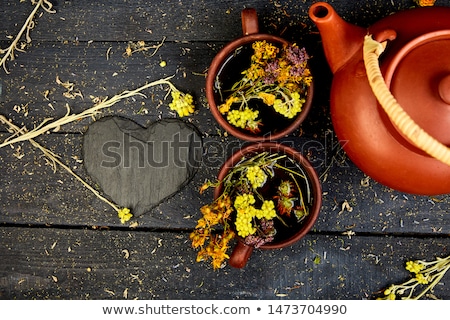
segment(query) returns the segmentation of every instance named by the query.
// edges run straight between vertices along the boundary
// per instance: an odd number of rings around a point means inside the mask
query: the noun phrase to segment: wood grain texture
[[[186,245],[188,235],[184,233],[156,232],[143,232],[41,228],[37,229],[2,227],[0,231],[2,242],[0,246],[0,297],[10,299],[68,299],[240,299],[364,299],[373,298],[392,281],[400,282],[408,279],[409,275],[404,268],[405,259],[420,257],[431,259],[446,253],[449,243],[449,238],[423,238],[418,245],[417,239],[409,237],[353,237],[311,234],[291,247],[278,250],[264,251],[258,250],[254,252],[245,269],[233,269],[227,268],[214,272],[209,266],[195,262],[195,252]],[[438,286],[433,294],[445,299],[450,298],[448,291],[444,286]]]
[[[403,267],[409,259],[432,259],[450,254],[449,196],[428,197],[405,194],[388,188],[367,177],[347,158],[334,134],[330,117],[329,98],[332,76],[324,57],[319,33],[307,16],[312,1],[274,0],[228,1],[206,0],[157,2],[112,0],[99,2],[52,0],[58,13],[39,15],[31,32],[32,42],[8,65],[9,75],[0,70],[0,112],[17,125],[31,129],[47,118],[58,118],[66,114],[66,103],[74,114],[93,106],[95,98],[109,97],[161,78],[174,75],[172,81],[180,90],[191,93],[195,97],[196,113],[185,119],[201,132],[203,143],[202,166],[187,186],[149,212],[131,221],[139,223],[134,227],[121,224],[113,209],[97,198],[60,167],[55,173],[41,152],[25,142],[0,149],[0,299],[371,299],[386,286],[406,280],[410,275]],[[211,200],[212,191],[200,195],[198,189],[208,179],[214,179],[222,163],[245,143],[230,136],[222,130],[210,113],[205,96],[205,76],[210,62],[223,45],[241,35],[240,11],[247,7],[257,8],[261,31],[281,36],[305,46],[312,57],[311,64],[316,89],[312,110],[300,128],[280,141],[296,148],[308,158],[319,174],[323,190],[323,206],[315,226],[305,239],[288,248],[274,251],[255,251],[245,269],[239,270],[226,267],[215,272],[207,265],[195,263],[196,252],[189,245],[189,234],[200,215],[199,208]],[[94,120],[89,118],[64,126],[60,130],[37,137],[36,141],[58,154],[73,171],[101,192],[100,188],[87,173],[83,161],[83,135]],[[96,119],[110,115],[125,117],[145,127],[158,120],[177,117],[168,107],[167,88],[159,86],[145,91],[145,96],[126,99],[103,111]],[[340,15],[349,22],[365,27],[387,15],[414,6],[414,1],[356,1],[336,0],[331,3]],[[33,7],[29,2],[5,1],[0,7],[0,47],[5,49]],[[450,299],[448,274],[433,293],[439,298]],[[62,81],[69,81],[80,94],[72,99],[64,95],[67,90],[56,82],[57,76]],[[144,40],[148,50],[126,56],[126,47]],[[0,125],[0,142],[10,136],[6,127]],[[448,1],[438,0],[435,5],[449,5]]]

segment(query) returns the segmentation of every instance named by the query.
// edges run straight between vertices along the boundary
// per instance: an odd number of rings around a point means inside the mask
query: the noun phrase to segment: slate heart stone
[[[178,191],[192,179],[200,165],[202,154],[202,141],[200,135],[194,126],[177,119],[166,119],[156,122],[145,128],[130,120],[113,116],[103,118],[91,124],[84,136],[83,148],[85,168],[91,177],[99,184],[102,189],[118,206],[130,208],[134,216],[139,216],[147,212]]]

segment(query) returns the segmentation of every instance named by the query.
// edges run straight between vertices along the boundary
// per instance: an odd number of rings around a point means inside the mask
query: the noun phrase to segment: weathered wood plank
[[[437,256],[447,256],[450,243],[448,238],[372,237],[358,237],[332,236],[312,234],[290,247],[279,250],[254,252],[245,269],[233,269],[228,266],[215,272],[208,265],[195,263],[196,252],[190,248],[187,233],[175,233],[53,229],[19,228],[1,227],[0,232],[0,297],[5,299],[221,299],[371,299],[378,292],[393,282],[397,283],[405,281],[410,277],[404,266],[406,261],[412,259],[433,259]],[[450,289],[445,284],[450,280],[446,275],[433,294],[442,299],[450,299]]]
[[[318,150],[322,141],[303,138],[291,138],[282,141],[309,156],[322,178],[323,184],[323,206],[315,230],[322,232],[344,232],[351,230],[358,233],[393,234],[416,234],[445,235],[450,233],[450,223],[448,218],[449,196],[431,197],[407,195],[387,188],[369,179],[342,154],[336,153],[334,159],[323,150]],[[121,227],[113,209],[98,199],[61,168],[54,174],[39,150],[33,150],[30,144],[24,143],[14,149],[9,147],[0,149],[0,171],[2,175],[0,181],[0,223],[28,225],[26,224],[73,226],[98,226]],[[242,142],[232,138],[209,137],[204,139],[204,152],[202,166],[189,184],[177,194],[138,219],[140,228],[185,229],[193,228],[199,215],[199,208],[211,200],[211,192],[199,196],[198,189],[206,179],[214,179],[220,166],[230,154],[242,146]],[[90,184],[95,186],[95,182],[87,175],[83,167],[82,134],[53,134],[36,139],[43,145],[61,155],[63,161]],[[342,207],[346,201],[351,207],[351,211]],[[20,160],[16,157],[24,155]]]
[[[111,97],[124,91],[136,89],[144,84],[174,75],[172,82],[181,90],[194,96],[197,111],[188,119],[202,132],[207,135],[215,135],[222,130],[211,114],[205,95],[205,78],[204,74],[212,60],[223,44],[185,43],[171,43],[165,42],[154,57],[138,51],[130,57],[123,57],[127,43],[95,43],[76,46],[70,45],[43,43],[35,46],[25,54],[21,54],[14,62],[9,64],[11,74],[5,76],[0,79],[1,90],[0,95],[0,113],[13,120],[15,124],[25,125],[29,128],[39,125],[45,118],[60,118],[67,113],[66,105],[70,106],[72,113],[79,113],[93,106],[92,98]],[[170,97],[166,98],[168,86],[158,86],[143,91],[146,97],[136,96],[119,102],[103,112],[130,118],[144,126],[161,118],[172,118],[177,116],[169,109]],[[303,126],[305,133],[323,135],[332,128],[329,116],[327,93],[314,95],[313,107]],[[330,86],[331,77],[326,65],[322,63],[317,52],[311,62],[315,73],[315,84],[317,88],[326,88]],[[89,119],[62,126],[61,132],[85,132]],[[82,94],[69,98],[64,95],[68,90],[56,82],[57,76],[60,81],[73,83],[74,87],[73,91]],[[167,66],[163,68],[159,65],[162,60],[167,61]]]
[[[91,97],[110,96],[172,74],[174,85],[195,95],[198,112],[187,119],[203,133],[205,150],[202,167],[191,182],[177,194],[138,219],[138,228],[121,225],[114,211],[61,169],[54,173],[40,152],[23,142],[0,150],[0,299],[53,298],[78,299],[155,299],[367,299],[391,283],[409,279],[403,263],[410,259],[428,259],[448,255],[450,227],[448,216],[449,196],[427,197],[404,194],[382,186],[368,178],[347,159],[336,141],[329,116],[328,96],[331,76],[321,48],[320,36],[306,14],[312,2],[291,0],[269,1],[209,1],[205,0],[156,2],[111,0],[106,2],[52,0],[58,13],[39,16],[31,33],[33,42],[8,65],[11,74],[0,73],[0,112],[17,123],[31,128],[47,117],[59,117],[65,114],[67,102],[75,113],[92,106]],[[225,43],[241,35],[240,12],[245,7],[257,8],[261,31],[281,35],[289,40],[304,44],[313,57],[311,61],[317,89],[312,111],[302,128],[282,141],[306,154],[321,176],[323,188],[323,205],[318,221],[307,237],[292,247],[270,252],[255,251],[247,267],[242,270],[227,268],[214,272],[206,266],[195,263],[195,251],[189,247],[188,233],[195,226],[201,206],[211,200],[211,191],[199,196],[198,189],[206,179],[213,179],[224,160],[244,143],[224,134],[208,111],[204,95],[204,75],[213,57]],[[82,136],[92,119],[86,119],[36,139],[54,151],[79,175],[95,186],[95,182],[87,176],[82,163]],[[124,116],[144,126],[161,118],[176,117],[168,110],[164,87],[146,91],[147,98],[138,97],[121,102],[103,113]],[[365,27],[391,13],[414,6],[414,1],[357,1],[335,0],[333,5],[341,16],[348,21]],[[0,48],[5,48],[22,25],[32,8],[30,2],[8,1],[0,6]],[[152,51],[138,52],[127,58],[123,56],[129,41],[144,40],[148,46],[158,45],[164,37],[165,41],[153,57]],[[56,77],[74,83],[84,96],[70,99],[63,96],[64,89],[55,82]],[[433,294],[444,299],[450,299],[447,275]],[[6,128],[0,127],[0,141],[7,137]],[[449,6],[448,1],[438,0],[435,4]],[[168,64],[163,68],[159,63],[164,60]]]
[[[179,89],[194,94],[198,110],[195,117],[206,118],[197,124],[204,124],[202,129],[206,132],[208,128],[213,127],[211,121],[213,119],[207,107],[203,92],[205,78],[202,74],[208,66],[216,51],[203,44],[165,43],[154,57],[150,57],[154,49],[148,54],[141,52],[134,53],[131,57],[123,57],[128,43],[103,43],[83,44],[79,46],[43,43],[37,45],[8,65],[11,73],[1,78],[0,112],[14,121],[31,126],[39,124],[46,117],[59,118],[66,113],[66,103],[71,107],[73,113],[78,113],[94,105],[92,97],[111,97],[126,90],[132,90],[153,81],[175,75],[172,81]],[[140,122],[153,121],[159,118],[176,116],[168,108],[169,101],[165,99],[168,86],[158,86],[144,91],[147,97],[136,97],[119,102],[110,109],[111,113],[131,117]],[[63,95],[68,91],[56,82],[57,77],[63,82],[67,81],[74,84],[73,93],[77,92],[81,94],[71,99]],[[85,129],[86,121],[63,127],[64,132],[78,132]],[[167,67],[163,68],[159,65],[162,60],[167,61]],[[14,110],[14,106],[26,106],[27,114],[23,108]]]
[[[30,128],[36,126],[47,117],[57,118],[62,117],[67,111],[65,105],[69,105],[74,113],[79,113],[93,106],[92,97],[111,97],[124,91],[135,89],[149,82],[174,75],[172,82],[181,90],[194,95],[197,111],[190,119],[204,134],[215,135],[220,127],[211,115],[205,95],[205,73],[215,55],[219,51],[223,44],[165,42],[153,57],[154,49],[144,52],[136,52],[130,57],[123,57],[128,43],[101,43],[76,45],[68,44],[39,43],[30,48],[27,53],[23,53],[13,62],[8,64],[11,74],[0,77],[0,113],[10,118],[17,124],[23,124]],[[108,110],[112,114],[129,117],[143,125],[161,118],[176,117],[169,109],[170,97],[165,100],[167,86],[158,86],[144,91],[147,97],[136,96],[118,103]],[[332,129],[328,107],[328,94],[318,94],[314,96],[313,107],[304,125],[305,133],[320,135]],[[315,77],[315,85],[319,93],[330,86],[331,78],[328,68],[321,58],[320,51],[312,52],[311,66]],[[90,119],[69,124],[61,128],[61,132],[84,132]],[[73,83],[74,87],[72,94],[76,92],[82,94],[69,98],[63,94],[68,91],[55,81],[57,77],[63,82]],[[164,68],[159,65],[163,60],[168,64]],[[311,50],[322,50],[318,46]]]
[[[299,39],[315,29],[308,16],[310,1],[283,0],[277,1],[264,1],[248,0],[244,2],[238,0],[216,1],[204,0],[186,1],[170,0],[153,4],[145,0],[131,1],[114,0],[100,3],[86,0],[70,1],[53,1],[57,14],[46,13],[37,19],[38,24],[32,32],[32,39],[56,42],[119,41],[137,40],[158,41],[164,37],[171,41],[177,40],[202,41],[228,41],[241,35],[240,14],[242,9],[252,7],[258,11],[260,19],[260,29],[265,32],[277,34],[281,33],[290,38]],[[366,27],[378,20],[394,12],[416,6],[413,0],[394,1],[372,1],[368,0],[358,1],[334,0],[333,5],[346,20]],[[0,7],[0,41],[17,32],[32,9],[31,4],[9,1]],[[449,6],[448,1],[438,0],[435,5]]]

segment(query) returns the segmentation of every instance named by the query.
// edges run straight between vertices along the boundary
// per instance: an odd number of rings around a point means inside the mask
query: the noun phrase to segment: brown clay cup
[[[242,140],[255,142],[262,141],[276,140],[289,134],[299,127],[306,117],[311,107],[313,94],[313,82],[309,87],[305,103],[303,104],[302,111],[293,119],[286,124],[278,126],[271,124],[275,129],[268,132],[264,131],[264,124],[262,132],[256,134],[242,130],[230,124],[227,120],[220,112],[218,108],[220,104],[215,87],[217,77],[227,62],[239,48],[245,45],[250,44],[256,41],[266,41],[275,44],[288,46],[289,42],[282,38],[272,35],[259,33],[258,19],[256,10],[251,8],[246,8],[241,13],[243,36],[229,43],[221,49],[211,62],[206,79],[206,96],[212,114],[221,127],[234,136]]]
[[[310,185],[312,201],[310,205],[310,210],[309,214],[294,233],[287,237],[282,238],[263,245],[259,249],[280,249],[291,245],[303,238],[310,230],[317,220],[322,204],[322,188],[317,174],[315,170],[306,158],[299,152],[293,148],[280,143],[272,142],[260,142],[248,145],[233,154],[222,166],[218,175],[218,180],[222,181],[232,167],[236,165],[244,156],[254,155],[258,153],[264,152],[284,154],[296,162],[302,168],[306,175]],[[238,236],[238,240],[230,256],[229,265],[236,268],[244,268],[255,247],[245,244],[243,239]],[[221,184],[214,190],[214,198],[218,198],[222,193],[223,190]]]

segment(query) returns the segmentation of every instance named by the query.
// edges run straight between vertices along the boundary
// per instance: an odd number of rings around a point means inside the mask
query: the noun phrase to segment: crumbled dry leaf
[[[130,57],[133,53],[138,52],[144,52],[148,51],[152,49],[155,50],[151,53],[150,57],[156,54],[156,53],[163,44],[166,38],[165,36],[162,41],[158,44],[157,45],[149,46],[143,41],[142,40],[135,42],[130,41],[127,46],[123,55],[125,57]]]
[[[131,282],[137,281],[141,286],[143,282],[139,277],[140,276],[136,274],[136,275],[130,273],[131,278]]]
[[[49,100],[48,95],[49,97],[50,90],[45,90],[43,93],[43,95],[46,100]]]
[[[370,177],[368,176],[364,177],[366,178],[361,179],[360,183],[361,185],[361,186],[365,187],[369,187],[370,183]]]
[[[107,49],[106,56],[106,60],[109,60],[111,49],[112,51],[112,47],[110,47]]]
[[[21,159],[26,155],[22,152],[20,144],[19,146],[15,147],[15,153],[14,151],[13,156],[20,160]]]
[[[57,74],[56,79],[56,83],[62,86],[69,91],[72,91],[74,88],[74,84],[68,81],[64,82],[60,80],[59,76]]]
[[[350,205],[346,199],[342,204],[341,209],[338,214],[339,214],[343,213],[346,209],[348,212],[352,212],[353,210],[353,209]]]
[[[341,234],[348,236],[349,238],[349,239],[357,233],[353,232],[355,231],[349,230],[344,232]]]
[[[83,159],[78,159],[80,158],[76,155],[71,157],[73,159],[78,163],[83,163]]]
[[[115,292],[106,288],[105,287],[104,291],[109,294],[113,296],[115,296]]]
[[[285,297],[289,295],[287,294],[281,293],[277,293],[276,296],[279,297]]]
[[[131,228],[136,228],[140,225],[139,224],[137,221],[132,223],[128,226]]]
[[[60,85],[66,89],[67,91],[63,93],[63,96],[70,99],[76,99],[74,98],[79,97],[82,99],[84,98],[80,90],[75,90],[74,91],[75,87],[74,83],[67,81],[64,82],[60,80],[59,76],[56,76],[56,82],[59,86]]]

